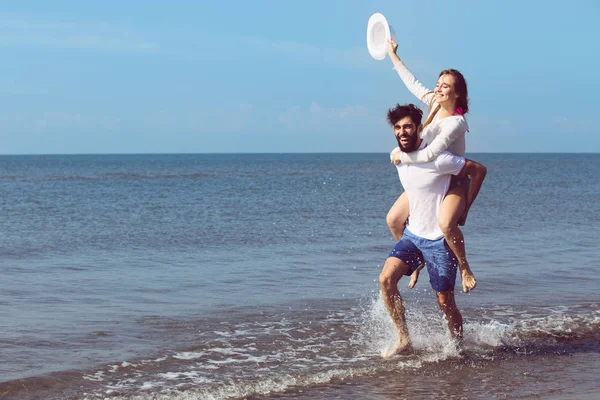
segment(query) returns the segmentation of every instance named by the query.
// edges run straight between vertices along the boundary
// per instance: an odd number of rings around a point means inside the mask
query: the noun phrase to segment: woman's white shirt
[[[463,115],[456,115],[444,118],[440,120],[439,113],[434,116],[432,121],[423,131],[421,135],[422,139],[429,145],[423,149],[408,153],[400,152],[400,159],[402,163],[423,163],[428,162],[434,159],[441,153],[446,150],[458,156],[465,156],[466,144],[465,135],[468,130],[468,125]],[[438,104],[434,100],[434,94],[420,83],[401,61],[395,64],[394,68],[397,72],[411,93],[428,106],[432,105],[432,110],[436,108]]]

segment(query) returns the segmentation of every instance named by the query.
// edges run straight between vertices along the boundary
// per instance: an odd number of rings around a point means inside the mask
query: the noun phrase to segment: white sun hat
[[[367,29],[367,47],[370,54],[375,60],[383,60],[387,56],[389,45],[387,41],[395,37],[393,29],[388,23],[385,17],[380,13],[374,13],[369,19]]]

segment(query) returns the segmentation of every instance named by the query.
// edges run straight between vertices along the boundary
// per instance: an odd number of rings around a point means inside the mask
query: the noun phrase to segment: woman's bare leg
[[[440,211],[439,220],[440,227],[449,246],[456,256],[458,260],[459,267],[461,274],[463,291],[468,292],[476,287],[476,280],[470,269],[466,256],[464,237],[457,224],[459,220],[463,215],[466,205],[466,191],[460,187],[451,187],[443,200]]]
[[[399,241],[403,234],[405,226],[409,216],[409,205],[407,196],[405,191],[396,201],[391,208],[387,214],[386,221],[391,232],[395,240]]]

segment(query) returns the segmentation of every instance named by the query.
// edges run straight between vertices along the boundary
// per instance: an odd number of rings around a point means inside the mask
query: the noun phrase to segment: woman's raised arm
[[[434,96],[433,92],[422,85],[408,69],[399,58],[396,53],[398,45],[393,39],[389,41],[389,49],[388,54],[394,66],[394,68],[410,92],[414,94],[417,98],[429,107]]]

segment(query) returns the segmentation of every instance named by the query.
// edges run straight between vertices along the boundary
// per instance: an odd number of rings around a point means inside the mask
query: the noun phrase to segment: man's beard
[[[409,153],[416,150],[417,146],[416,146],[419,136],[415,134],[410,137],[408,137],[409,141],[408,145],[407,146],[403,146],[400,141],[400,138],[396,137],[399,147],[402,152]]]

